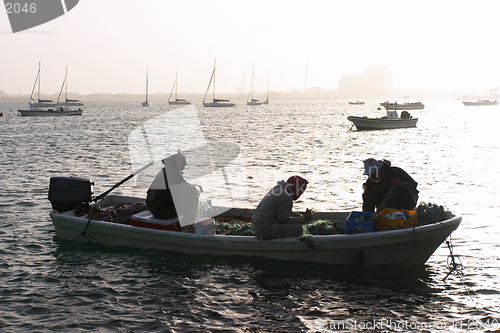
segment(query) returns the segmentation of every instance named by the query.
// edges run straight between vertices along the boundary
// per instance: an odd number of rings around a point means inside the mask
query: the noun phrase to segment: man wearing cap
[[[381,204],[385,200],[385,208],[412,210],[417,206],[418,197],[417,182],[402,169],[397,167],[392,167],[390,161],[384,160],[380,161],[370,158],[364,161],[364,171],[363,175],[367,175],[368,179],[363,185],[364,191],[362,196],[363,200],[363,211],[374,212]]]
[[[182,175],[182,172],[186,165],[186,159],[179,149],[177,154],[171,155],[163,160],[164,166],[155,178],[147,192],[146,204],[154,217],[161,219],[168,219],[183,216],[184,225],[194,222],[196,215],[198,200],[198,191],[196,187],[186,182]]]
[[[291,218],[290,216],[292,212],[293,201],[297,200],[306,189],[308,181],[299,176],[292,176],[286,182],[282,180],[265,195],[255,210],[252,219],[252,228],[255,235],[259,240],[299,236],[303,235],[303,230],[302,225],[311,220],[313,212],[307,208],[303,216]]]

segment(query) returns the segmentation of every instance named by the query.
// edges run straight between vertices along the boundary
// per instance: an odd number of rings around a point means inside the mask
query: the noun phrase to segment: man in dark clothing
[[[183,216],[181,224],[183,226],[194,222],[196,216],[198,201],[198,191],[196,187],[186,182],[182,175],[184,169],[186,164],[186,159],[179,150],[177,154],[169,156],[163,160],[164,166],[155,178],[147,192],[146,203],[154,218],[167,219]]]
[[[386,208],[412,210],[416,207],[418,199],[417,183],[403,169],[396,167],[392,167],[390,162],[386,160],[378,161],[372,158],[370,158],[363,162],[365,167],[364,175],[368,175],[368,179],[363,185],[364,191],[362,196],[363,200],[363,211],[374,212],[376,207],[378,212],[380,208]],[[380,207],[382,203],[384,207]]]

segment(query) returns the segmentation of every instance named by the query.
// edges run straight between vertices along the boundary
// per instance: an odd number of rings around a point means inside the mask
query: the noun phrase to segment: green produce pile
[[[421,202],[417,208],[417,215],[418,225],[424,225],[446,220],[450,218],[453,214],[445,207],[432,203],[427,203]]]

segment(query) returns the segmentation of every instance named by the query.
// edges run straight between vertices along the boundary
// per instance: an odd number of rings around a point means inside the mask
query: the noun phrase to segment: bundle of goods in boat
[[[327,220],[315,220],[310,223],[303,225],[304,232],[303,237],[309,235],[331,235],[344,233],[342,229],[336,225],[338,223]]]
[[[236,220],[226,221],[218,219],[217,218],[215,226],[216,233],[222,235],[229,235],[250,236],[254,236],[252,228],[251,223],[240,220]]]
[[[417,226],[417,218],[416,211],[408,210],[409,211],[404,210],[392,209],[386,208],[380,212],[380,214],[375,220],[375,231],[381,231],[394,230],[408,228],[412,228]]]
[[[438,222],[440,221],[444,221],[450,218],[452,215],[451,211],[441,205],[439,205],[432,203],[427,203],[421,202],[417,208],[417,217],[419,225],[424,225]]]

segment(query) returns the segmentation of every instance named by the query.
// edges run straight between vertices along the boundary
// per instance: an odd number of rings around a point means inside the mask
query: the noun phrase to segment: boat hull
[[[421,103],[420,102],[416,103],[402,103],[404,104],[392,103],[385,102],[379,104],[388,110],[409,110],[424,109],[425,106]]]
[[[403,266],[423,265],[443,242],[461,224],[461,217],[454,217],[438,223],[413,228],[363,234],[314,236],[310,247],[298,237],[267,240],[259,240],[253,236],[209,235],[144,228],[104,221],[90,220],[75,216],[73,210],[62,214],[55,212],[50,214],[58,239],[65,241],[82,241],[78,237],[86,228],[89,235],[96,239],[99,244],[107,246],[130,247],[144,249],[158,249],[193,255],[205,255],[257,257],[290,261],[337,265],[382,266],[386,265]],[[331,218],[340,225],[344,225],[349,212],[324,213],[318,212],[316,219]]]
[[[498,104],[498,101],[496,100],[492,101],[482,101],[474,102],[466,101],[462,101],[465,106],[494,106]]]
[[[82,115],[83,111],[84,110],[71,110],[67,111],[45,110],[18,110],[19,115],[22,116],[67,116]]]
[[[188,101],[169,101],[168,103],[171,105],[187,105],[192,104]]]
[[[350,116],[346,118],[355,125],[358,130],[379,130],[384,129],[407,128],[416,127],[417,121],[418,123],[418,118],[396,119],[390,119],[372,118],[362,117]]]
[[[207,102],[203,103],[204,107],[234,107],[235,105],[234,103],[226,102],[221,102],[223,103],[217,102]]]
[[[247,105],[258,106],[263,104],[263,102],[249,101],[251,102],[247,102]]]

